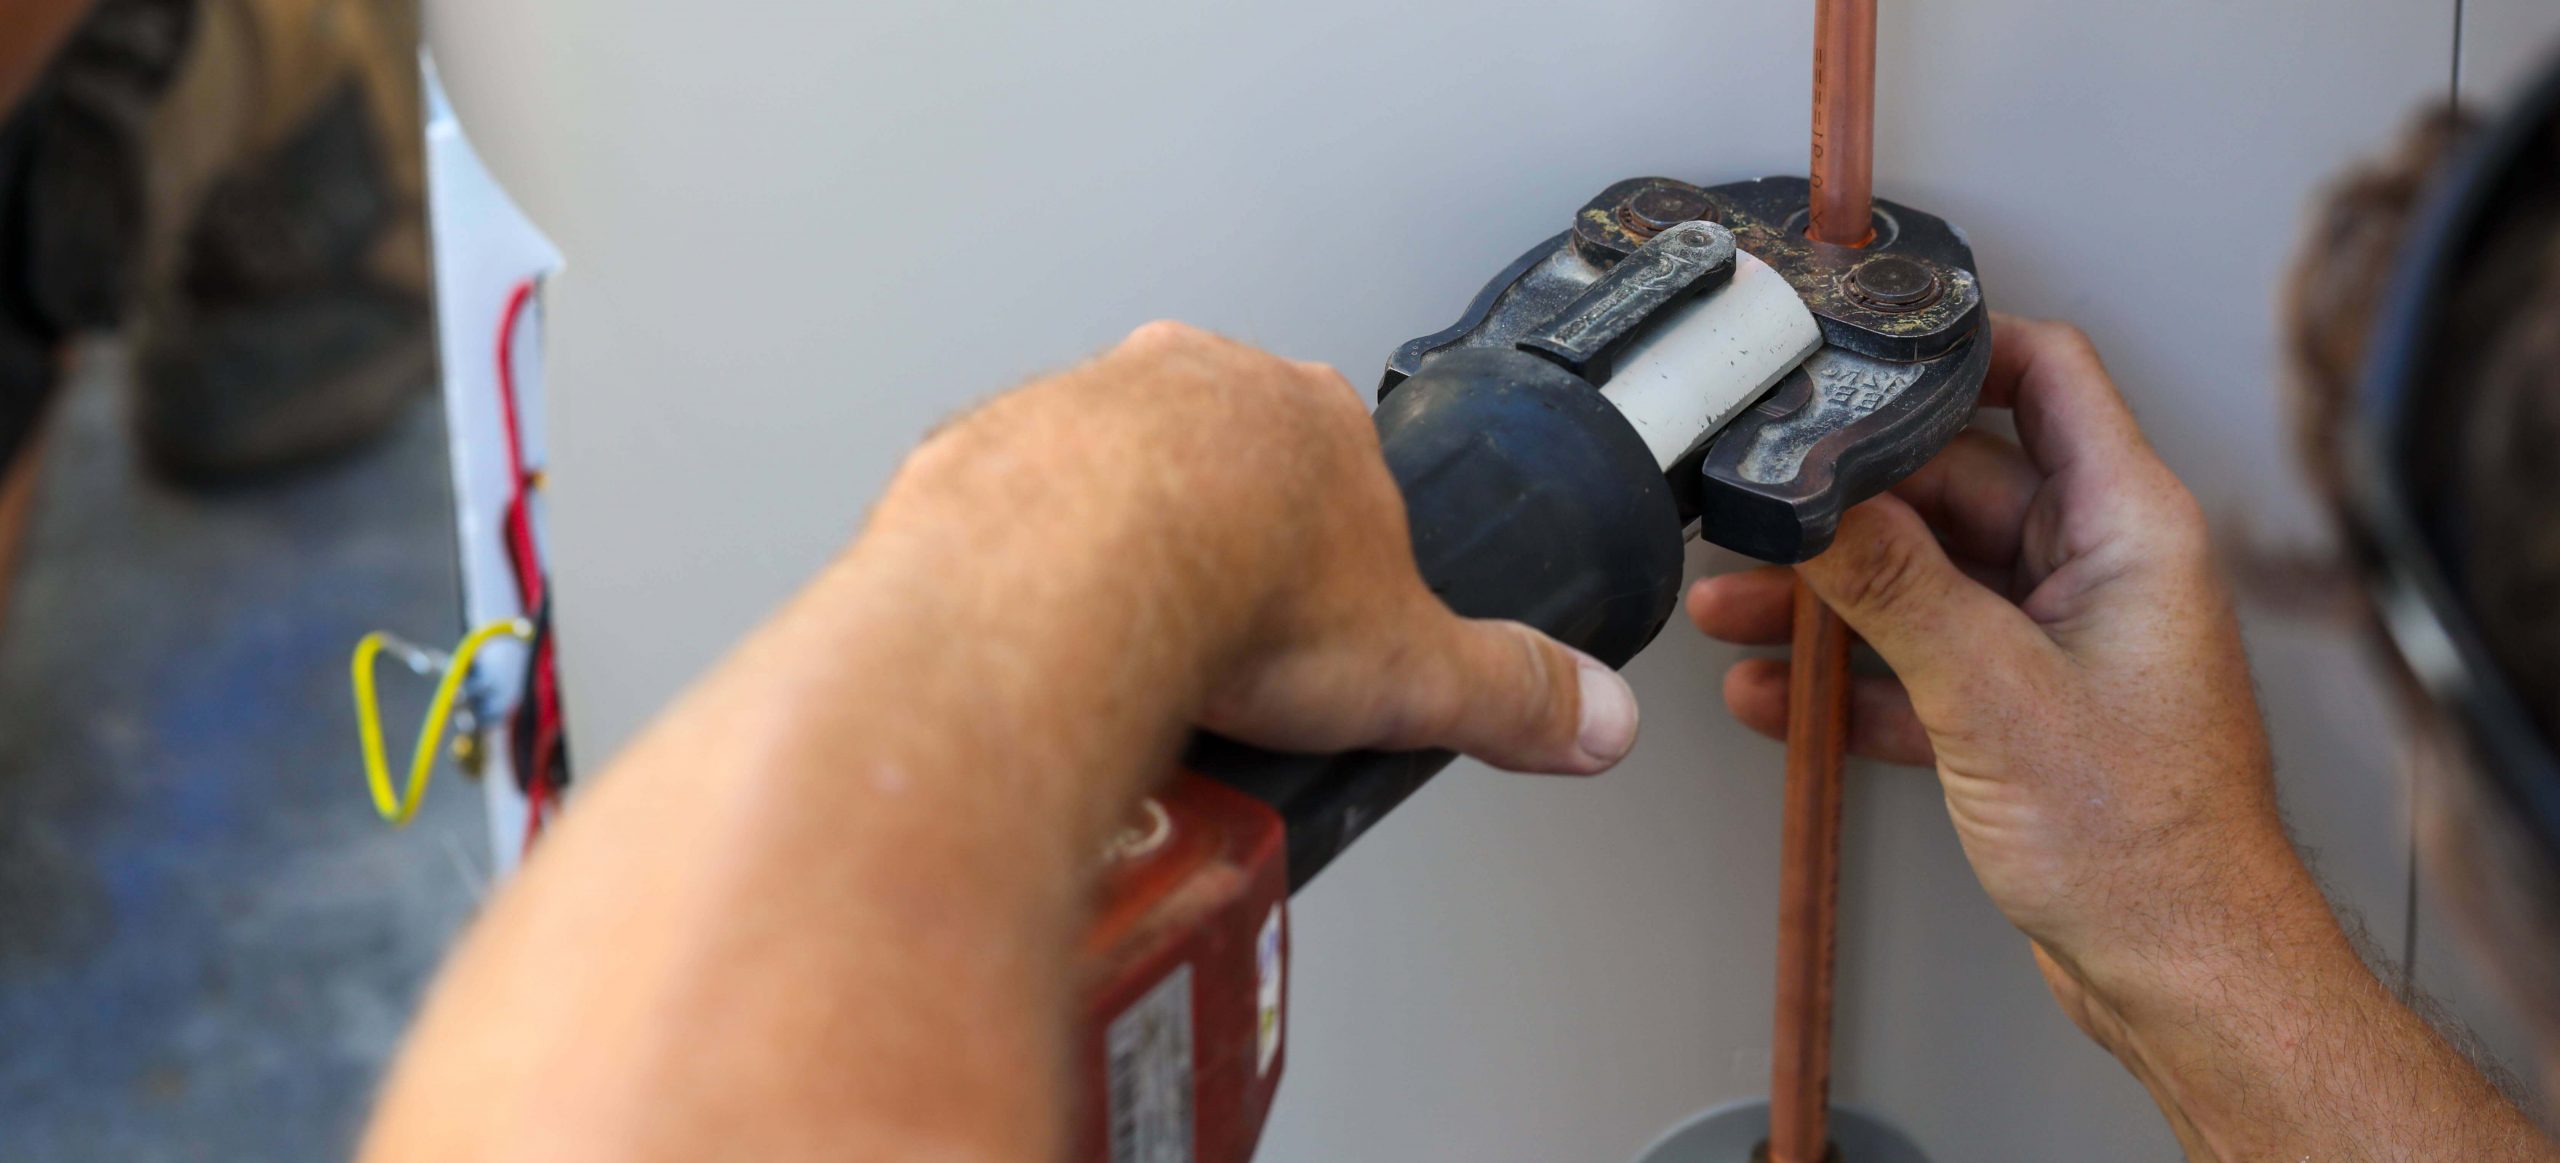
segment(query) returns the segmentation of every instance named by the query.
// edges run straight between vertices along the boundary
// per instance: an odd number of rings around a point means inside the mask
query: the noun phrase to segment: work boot
[[[149,126],[190,39],[193,0],[102,0],[81,19],[18,105],[0,120],[0,465],[8,461],[33,428],[57,376],[57,350],[68,336],[113,326],[121,319],[141,266]]]
[[[381,431],[433,376],[423,197],[423,153],[413,0],[196,0],[196,37],[153,129],[149,225],[135,338],[138,351],[135,418],[142,445],[157,468],[182,479],[209,482],[259,474],[343,453]]]
[[[29,161],[35,136],[33,121],[23,113],[0,120],[0,476],[9,473],[34,445],[38,427],[46,414],[59,377],[57,359],[62,333],[36,304],[27,276],[31,267],[27,243],[43,229],[28,214]],[[14,543],[0,546],[0,567],[13,555]]]
[[[194,0],[100,0],[71,34],[20,112],[30,133],[25,160],[23,277],[32,306],[58,334],[72,334],[115,326],[132,297],[144,241],[150,127],[191,40]]]

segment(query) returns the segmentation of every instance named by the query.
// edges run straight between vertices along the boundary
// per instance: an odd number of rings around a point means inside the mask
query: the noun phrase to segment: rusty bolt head
[[[1885,255],[1866,260],[1849,274],[1847,288],[1852,296],[1869,307],[1890,312],[1907,312],[1922,309],[1937,301],[1944,292],[1936,272],[1925,264],[1903,256]]]
[[[1686,229],[1687,223],[1676,223],[1664,229],[1663,234],[1670,236],[1670,244],[1689,251],[1702,251],[1712,249],[1716,243],[1716,236],[1709,228],[1702,226]]]
[[[1651,185],[1638,190],[1621,205],[1618,215],[1621,224],[1631,233],[1640,238],[1649,238],[1672,225],[1691,220],[1711,220],[1711,207],[1702,192],[1692,188],[1662,185]]]

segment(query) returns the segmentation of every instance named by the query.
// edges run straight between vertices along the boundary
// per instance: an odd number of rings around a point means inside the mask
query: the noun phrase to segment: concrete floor
[[[415,823],[395,834],[375,817],[361,782],[346,676],[346,657],[359,634],[380,626],[426,642],[449,640],[458,624],[441,415],[425,392],[394,432],[359,456],[274,484],[201,495],[166,487],[142,473],[122,427],[121,358],[96,350],[57,415],[34,527],[0,639],[0,1160],[320,1159],[347,1154],[385,1062],[439,955],[482,895],[487,865],[479,796],[442,771]],[[404,754],[425,692],[396,664],[385,671],[391,751]]]

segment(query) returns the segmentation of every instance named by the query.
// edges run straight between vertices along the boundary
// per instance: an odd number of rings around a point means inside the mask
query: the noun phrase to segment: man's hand
[[[917,537],[984,553],[1022,544],[1065,569],[1116,572],[1127,591],[1159,605],[1163,629],[1191,654],[1192,681],[1165,693],[1199,725],[1259,746],[1298,751],[1452,748],[1510,770],[1589,774],[1610,767],[1633,745],[1637,704],[1612,669],[1519,623],[1460,619],[1427,590],[1414,564],[1403,507],[1361,396],[1336,370],[1287,360],[1178,323],[1155,322],[1085,366],[999,399],[939,433],[899,476],[874,519],[872,538]]]
[[[2361,964],[2282,831],[2268,753],[2229,596],[2213,565],[2200,507],[2150,448],[2084,335],[2064,324],[1994,317],[1994,357],[1981,403],[2014,411],[2019,442],[1968,431],[1922,471],[1844,516],[1833,548],[1798,568],[1809,584],[1891,667],[1895,677],[1856,680],[1850,744],[1860,755],[1936,767],[1959,839],[1991,899],[2027,936],[2066,1013],[2145,1081],[2193,1159],[2437,1157],[2547,1159],[2541,1140],[2441,1039],[2398,1004]],[[1688,613],[1709,636],[1752,646],[1787,642],[1790,575],[1780,568],[1702,580],[1689,594]],[[1732,668],[1724,690],[1733,713],[1758,731],[1784,737],[1787,663],[1752,659]]]
[[[2196,502],[2149,447],[2085,337],[2066,325],[1997,317],[1984,407],[2014,409],[2019,443],[1972,430],[1891,492],[1845,514],[1834,548],[1801,567],[1807,582],[1886,660],[1896,675],[1856,680],[1852,746],[1858,754],[1938,768],[1958,835],[1991,897],[2068,975],[2054,982],[2070,1003],[2074,978],[2151,972],[2150,963],[2218,945],[2249,920],[2270,873],[2296,865],[2276,811],[2269,759],[2229,598],[2210,561],[2207,530]],[[1788,639],[1788,570],[1772,568],[1700,581],[1689,594],[1688,613],[1705,633],[1734,643],[1779,644]],[[1754,729],[1784,737],[1787,662],[1761,659],[1737,664],[1725,683],[1730,709]]]

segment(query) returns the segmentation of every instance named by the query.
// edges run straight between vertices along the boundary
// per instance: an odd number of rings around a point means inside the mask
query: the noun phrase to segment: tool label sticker
[[[1186,962],[1178,966],[1111,1022],[1105,1033],[1109,1163],[1194,1163],[1192,969]]]
[[[1275,903],[1261,928],[1257,942],[1257,1075],[1267,1075],[1281,1047],[1284,960],[1282,956],[1283,908]]]

